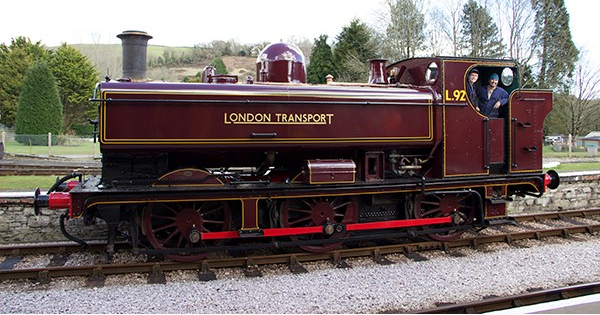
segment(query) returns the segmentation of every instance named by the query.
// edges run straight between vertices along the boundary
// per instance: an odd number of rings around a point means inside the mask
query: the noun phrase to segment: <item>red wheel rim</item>
[[[212,202],[184,202],[162,203],[150,203],[146,208],[143,215],[144,230],[147,238],[151,245],[157,250],[166,249],[180,249],[184,250],[218,244],[215,241],[203,241],[193,242],[189,234],[195,230],[199,232],[229,231],[231,222],[231,212],[226,202],[210,201]],[[165,254],[166,257],[178,261],[194,261],[204,259],[209,253],[183,253]]]
[[[298,227],[321,226],[328,222],[333,223],[337,223],[348,224],[357,222],[357,202],[355,197],[316,197],[314,198],[290,199],[283,202],[281,206],[281,226],[286,227]],[[331,235],[317,234],[313,234],[294,236],[290,237],[293,241],[314,240],[333,238],[345,238],[349,232],[342,232]],[[309,252],[323,252],[332,250],[342,245],[342,243],[326,243],[317,245],[306,245],[298,246],[302,249]]]
[[[465,193],[461,194],[439,194],[423,196],[421,202],[421,218],[428,218],[446,217],[455,214],[454,225],[435,226],[438,227],[449,227],[456,226],[463,227],[472,223],[474,219],[477,207],[476,198],[470,193]],[[465,229],[456,229],[445,232],[429,234],[429,237],[438,241],[450,241],[456,239],[464,233]]]

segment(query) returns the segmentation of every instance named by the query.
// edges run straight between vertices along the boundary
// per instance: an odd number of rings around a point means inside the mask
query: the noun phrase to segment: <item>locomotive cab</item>
[[[440,163],[435,168],[435,177],[477,176],[495,174],[506,174],[542,171],[541,156],[543,123],[552,106],[552,91],[522,89],[519,70],[515,60],[468,59],[451,57],[416,58],[398,62],[388,67],[388,72],[394,74],[399,85],[428,85],[440,95],[440,101],[436,117],[442,121],[443,130],[438,139],[444,148],[438,154]],[[498,117],[489,116],[477,109],[473,101],[469,99],[467,92],[468,76],[474,68],[480,74],[475,88],[487,86],[489,77],[495,74],[499,77],[498,86],[508,92],[508,102],[500,108]],[[463,163],[467,158],[471,163]],[[439,71],[439,75],[434,74]]]

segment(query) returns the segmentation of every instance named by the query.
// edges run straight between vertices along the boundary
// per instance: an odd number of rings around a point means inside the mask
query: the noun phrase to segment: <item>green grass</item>
[[[590,157],[589,153],[585,151],[576,152],[572,152],[554,151],[551,146],[547,145],[543,145],[543,156],[546,157],[554,157],[558,158],[562,157],[566,158],[571,157]]]
[[[40,187],[42,191],[46,191],[48,189],[54,184],[56,180],[56,176],[0,176],[0,191],[26,191],[30,190],[33,191],[36,187]]]
[[[193,48],[189,47],[174,47],[160,46],[148,45],[147,50],[147,55],[149,59],[153,59],[164,56],[164,52],[168,50],[170,52],[175,52],[176,56],[178,56],[185,53],[189,53],[191,52]]]
[[[564,172],[585,171],[589,171],[600,170],[600,162],[595,163],[595,162],[584,162],[580,163],[561,163],[560,165],[550,168],[558,172]],[[549,169],[544,169],[545,172]]]
[[[56,180],[56,176],[0,176],[0,191],[25,191],[29,190],[33,191],[37,187],[41,187],[43,192],[52,186]],[[50,150],[50,155],[65,156],[85,156],[91,158],[93,155],[100,156],[99,143],[93,143],[93,141],[76,139],[79,141],[73,141],[68,145],[52,146]],[[48,146],[33,146],[25,145],[15,142],[7,142],[5,145],[5,152],[9,154],[20,154],[46,156],[48,155]]]
[[[99,143],[93,143],[93,141],[84,140],[82,141],[74,141],[68,145],[59,145],[50,147],[50,155],[88,155],[90,156],[95,154],[99,156]],[[49,152],[49,148],[46,146],[32,146],[26,145],[16,142],[7,142],[5,145],[5,152],[11,154],[20,154],[35,155],[48,156]]]

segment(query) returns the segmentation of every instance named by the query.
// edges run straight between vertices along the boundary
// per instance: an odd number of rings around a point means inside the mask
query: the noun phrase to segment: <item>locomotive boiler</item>
[[[98,103],[99,115],[97,123],[102,159],[102,173],[100,177],[65,176],[46,194],[36,191],[35,208],[67,209],[61,220],[79,218],[92,225],[97,217],[108,223],[108,254],[113,255],[116,232],[125,225],[135,250],[162,254],[178,261],[204,259],[209,251],[235,247],[295,246],[314,252],[333,250],[346,241],[424,235],[443,241],[454,239],[469,229],[507,221],[506,204],[515,195],[541,196],[547,188],[558,187],[557,172],[542,173],[542,133],[544,120],[552,107],[552,91],[521,89],[516,61],[444,57],[408,59],[385,66],[385,59],[371,60],[369,82],[359,84],[336,82],[320,85],[307,84],[303,52],[293,45],[278,43],[266,47],[258,56],[256,77],[239,82],[236,76],[216,74],[207,67],[202,83],[167,83],[146,80],[144,71],[130,71],[132,78],[99,83],[92,101]],[[501,74],[501,86],[510,93],[510,101],[500,118],[489,118],[477,111],[465,95],[466,74],[475,67],[484,79],[494,73]],[[151,38],[145,32],[129,31],[119,35],[124,44],[124,60],[140,57],[126,46],[129,40],[137,50]],[[63,192],[57,188],[75,177],[80,179]],[[141,250],[141,243],[150,245],[151,250]],[[84,243],[66,231],[66,237]]]

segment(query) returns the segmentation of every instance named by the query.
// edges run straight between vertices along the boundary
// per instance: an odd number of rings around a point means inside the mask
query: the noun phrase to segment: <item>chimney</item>
[[[153,37],[142,31],[128,30],[116,36],[122,40],[122,69],[124,78],[130,77],[134,81],[139,81],[146,80],[147,60],[147,42]]]
[[[370,59],[370,68],[368,84],[388,84],[388,81],[385,68],[386,68],[386,63],[387,59]]]

